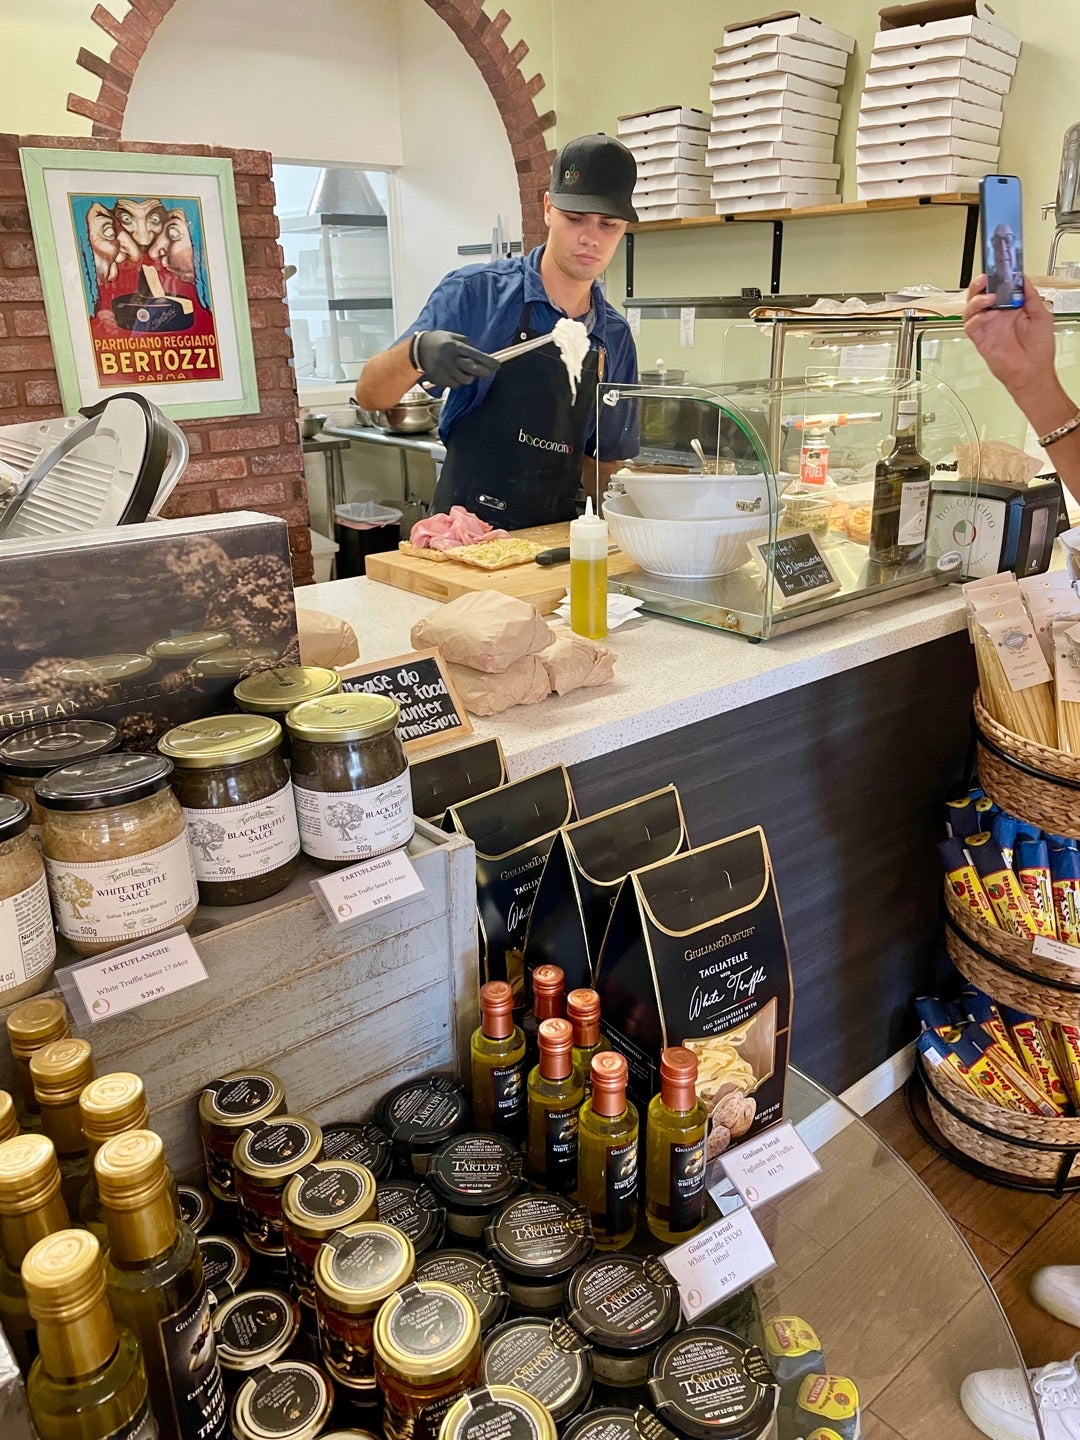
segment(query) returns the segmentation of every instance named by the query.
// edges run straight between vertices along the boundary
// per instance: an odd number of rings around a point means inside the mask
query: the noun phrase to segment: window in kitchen
[[[389,177],[385,172],[338,166],[276,163],[273,171],[278,215],[286,267],[296,267],[286,282],[298,386],[307,387],[355,381],[365,360],[388,346],[395,337],[390,254]]]

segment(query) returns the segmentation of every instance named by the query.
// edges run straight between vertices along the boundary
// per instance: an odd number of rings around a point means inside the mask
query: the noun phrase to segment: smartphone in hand
[[[988,277],[987,292],[995,296],[994,308],[1020,308],[1024,302],[1022,247],[1022,209],[1020,180],[1015,176],[990,174],[980,182],[980,214],[984,271]]]

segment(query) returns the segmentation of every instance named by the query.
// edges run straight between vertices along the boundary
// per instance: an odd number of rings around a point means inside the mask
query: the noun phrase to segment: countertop
[[[615,681],[611,685],[548,698],[539,704],[512,708],[498,717],[473,717],[476,738],[500,737],[512,778],[556,764],[581,762],[958,632],[964,628],[964,606],[959,586],[951,586],[755,644],[696,625],[651,615],[635,619],[610,634],[606,643],[616,654]],[[357,634],[362,660],[374,662],[410,651],[410,626],[439,607],[439,603],[359,577],[303,587],[296,592],[298,607],[326,612],[346,620]]]

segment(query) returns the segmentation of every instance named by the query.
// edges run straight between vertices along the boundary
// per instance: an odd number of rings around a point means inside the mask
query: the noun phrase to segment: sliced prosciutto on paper
[[[454,505],[448,514],[437,514],[418,521],[410,531],[410,544],[417,549],[447,550],[461,546],[475,544],[483,541],[508,538],[508,531],[494,528],[461,505]]]

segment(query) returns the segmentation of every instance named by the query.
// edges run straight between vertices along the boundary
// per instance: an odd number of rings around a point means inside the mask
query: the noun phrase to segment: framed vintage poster
[[[231,161],[221,158],[24,148],[20,154],[62,401],[69,413],[124,389],[139,391],[175,420],[258,412],[259,404]]]

